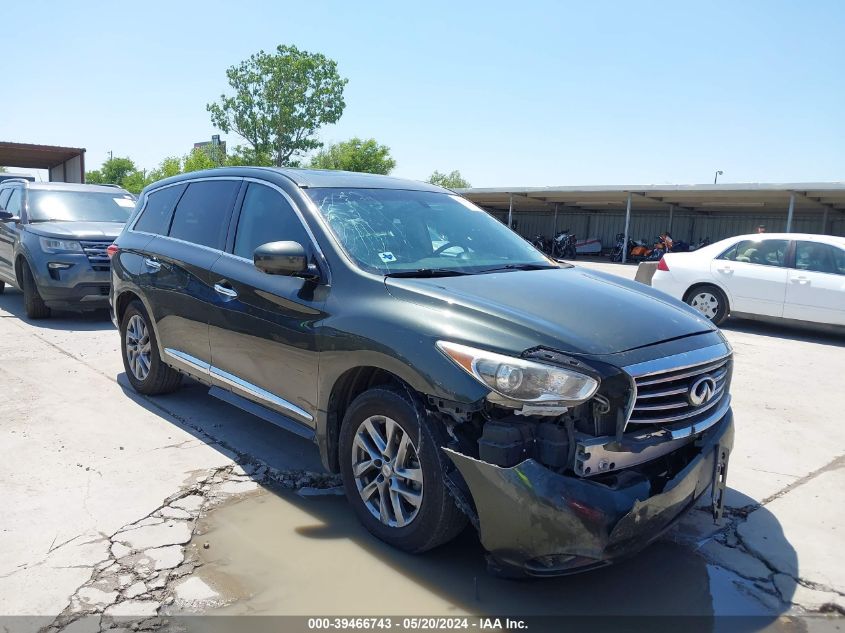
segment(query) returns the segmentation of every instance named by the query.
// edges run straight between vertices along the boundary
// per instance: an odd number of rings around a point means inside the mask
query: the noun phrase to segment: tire
[[[23,262],[21,272],[25,311],[28,318],[33,319],[42,319],[50,317],[51,313],[50,308],[46,306],[41,296],[30,267],[27,262]]]
[[[719,325],[725,320],[729,313],[729,307],[727,298],[721,289],[712,285],[702,285],[694,288],[688,291],[684,299],[686,303],[698,311],[715,325]]]
[[[420,553],[452,540],[467,524],[466,516],[457,508],[444,482],[447,458],[440,449],[439,435],[423,408],[409,394],[387,387],[378,387],[369,390],[357,397],[347,409],[340,432],[339,444],[341,473],[347,498],[359,520],[377,538],[403,551]],[[379,449],[366,429],[367,420],[383,440],[392,435],[386,432],[390,420],[394,425],[392,448]],[[382,491],[386,491],[383,520],[376,515]],[[399,463],[403,435],[409,440],[405,450],[406,462]],[[404,488],[409,494],[391,495],[389,485]],[[421,481],[402,478],[399,473],[414,473]],[[420,504],[416,506],[408,500],[416,497],[414,493],[419,493]],[[363,496],[368,487],[372,493],[365,504]],[[358,466],[359,479],[353,473],[353,464]],[[394,497],[399,500],[399,513],[393,502]],[[391,461],[398,470],[394,473],[390,468]],[[377,466],[386,462],[388,471]],[[369,441],[370,450],[365,449],[363,442]],[[400,512],[406,522],[403,526],[399,518]],[[360,469],[366,462],[371,464],[369,468]]]
[[[136,300],[127,307],[120,324],[121,353],[126,374],[131,385],[137,392],[146,395],[159,395],[173,392],[181,386],[182,375],[162,362],[159,352],[154,330],[150,324],[150,320],[142,304]]]

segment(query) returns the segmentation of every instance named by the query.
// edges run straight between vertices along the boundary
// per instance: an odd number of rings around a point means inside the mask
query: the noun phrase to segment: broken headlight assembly
[[[515,357],[508,356],[447,341],[438,341],[436,345],[441,352],[491,390],[508,399],[528,403],[557,403],[563,406],[573,406],[589,400],[595,393],[599,385],[596,379],[581,372]]]

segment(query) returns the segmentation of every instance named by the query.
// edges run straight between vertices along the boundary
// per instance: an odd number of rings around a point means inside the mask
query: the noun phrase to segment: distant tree
[[[220,101],[206,105],[213,124],[226,133],[233,131],[246,140],[256,161],[270,160],[274,166],[288,166],[296,156],[322,146],[315,136],[318,129],[323,125],[337,122],[345,109],[343,93],[347,80],[339,75],[336,62],[322,55],[300,50],[296,47],[279,45],[274,53],[259,52],[226,71],[228,82],[234,92],[233,96],[221,95]]]
[[[125,189],[135,194],[140,193],[146,185],[150,184],[152,181],[147,175],[145,170],[139,170],[135,170],[127,175],[120,184]]]
[[[5,173],[7,172],[7,168],[4,166],[0,166],[0,173]]]
[[[463,178],[458,170],[455,170],[448,174],[442,173],[436,170],[435,170],[428,180],[429,183],[444,187],[450,189],[470,188],[471,184]]]
[[[339,170],[380,174],[388,174],[395,167],[396,162],[390,155],[390,148],[384,145],[380,145],[373,139],[362,140],[356,137],[346,141],[334,144],[327,148],[319,151],[312,159],[310,163],[311,168]]]
[[[182,172],[184,173],[219,167],[220,163],[212,157],[210,153],[202,149],[196,148],[182,159]]]
[[[133,161],[126,157],[114,157],[103,162],[99,170],[95,170],[87,172],[85,177],[87,182],[98,184],[116,184],[121,185],[124,178],[129,174],[137,170]]]
[[[162,160],[158,167],[152,170],[149,176],[151,182],[174,176],[182,173],[182,159],[179,157],[167,157]]]
[[[88,171],[85,175],[85,182],[92,184],[116,184],[134,193],[139,193],[148,182],[143,171],[137,169],[134,162],[126,157],[115,157],[104,161],[100,169]]]

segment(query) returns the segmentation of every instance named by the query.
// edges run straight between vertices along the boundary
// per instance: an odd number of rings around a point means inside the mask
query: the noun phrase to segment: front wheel
[[[46,306],[38,289],[34,276],[28,263],[23,261],[22,266],[22,287],[24,299],[24,306],[27,317],[31,319],[41,319],[48,318],[51,314],[50,308]]]
[[[140,301],[133,301],[127,308],[120,325],[122,359],[127,377],[134,390],[145,395],[155,395],[173,392],[180,386],[182,377],[180,373],[163,363],[159,354],[157,342],[146,311]]]
[[[357,517],[370,532],[382,541],[405,551],[417,553],[431,549],[454,538],[466,526],[466,517],[456,506],[445,485],[446,457],[439,448],[441,444],[424,409],[406,393],[386,387],[372,388],[356,398],[345,414],[339,438],[340,466],[346,495]]]
[[[713,323],[718,326],[724,321],[728,314],[728,302],[724,293],[717,287],[710,285],[696,287],[685,295],[685,302],[699,312]]]

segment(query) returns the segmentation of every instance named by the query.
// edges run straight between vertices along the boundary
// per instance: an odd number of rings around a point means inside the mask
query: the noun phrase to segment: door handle
[[[145,258],[144,261],[145,266],[152,272],[158,272],[161,268],[161,263],[154,259],[150,258]]]
[[[716,269],[720,272],[727,274],[731,274],[734,270],[730,267],[723,267]]]
[[[810,281],[807,277],[801,276],[802,277],[798,277],[792,278],[792,282],[798,284],[805,285],[810,283]]]
[[[232,299],[237,297],[238,293],[233,288],[217,283],[213,287],[216,292],[221,295],[228,298]]]

